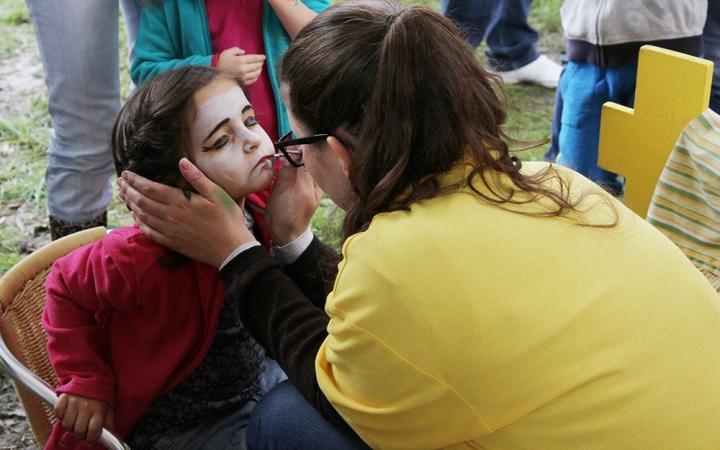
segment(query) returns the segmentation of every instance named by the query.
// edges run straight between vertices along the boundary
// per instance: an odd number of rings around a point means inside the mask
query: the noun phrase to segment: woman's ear
[[[331,148],[335,153],[339,159],[341,163],[342,168],[347,176],[349,164],[352,157],[352,152],[339,140],[333,136],[327,137],[327,142]]]

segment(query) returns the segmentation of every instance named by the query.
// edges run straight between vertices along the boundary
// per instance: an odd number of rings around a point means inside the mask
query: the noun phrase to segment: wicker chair
[[[57,240],[36,251],[21,261],[0,278],[0,366],[12,379],[34,435],[39,446],[44,447],[51,433],[55,419],[52,407],[57,399],[54,390],[57,386],[57,381],[47,353],[46,345],[47,336],[41,325],[41,317],[45,302],[45,280],[54,261],[59,258],[82,246],[100,240],[106,233],[105,227],[96,227]],[[99,441],[108,449],[130,449],[109,430],[104,430]]]

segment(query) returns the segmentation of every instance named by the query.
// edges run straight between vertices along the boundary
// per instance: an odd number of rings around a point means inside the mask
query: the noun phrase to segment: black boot
[[[107,210],[93,219],[84,223],[73,223],[55,218],[56,217],[49,216],[49,226],[51,234],[51,238],[53,241],[76,232],[99,226],[103,226],[107,227]]]

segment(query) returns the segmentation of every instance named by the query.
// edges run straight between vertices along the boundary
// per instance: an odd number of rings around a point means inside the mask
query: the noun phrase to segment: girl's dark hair
[[[440,189],[439,176],[450,170],[453,164],[464,161],[472,166],[469,180],[480,179],[491,190],[491,196],[474,191],[487,201],[497,205],[528,203],[547,196],[555,206],[544,212],[530,214],[544,216],[562,216],[575,209],[587,194],[570,201],[567,183],[552,166],[531,176],[522,173],[520,160],[510,155],[507,137],[501,128],[506,118],[506,99],[500,78],[482,69],[450,20],[422,5],[405,6],[390,0],[348,0],[325,10],[299,33],[282,58],[280,71],[285,103],[294,115],[313,133],[334,133],[354,152],[348,178],[358,200],[347,211],[343,228],[344,237],[363,230],[378,213],[408,208],[412,203],[460,188]],[[501,191],[490,180],[497,174],[505,174],[516,188],[532,194],[519,201],[514,189]]]
[[[188,155],[190,139],[190,126],[196,113],[194,97],[197,92],[218,77],[224,77],[237,83],[248,96],[247,89],[239,77],[210,67],[202,66],[186,66],[157,75],[148,81],[130,96],[122,108],[113,125],[110,141],[115,168],[119,177],[126,169],[151,180],[182,189],[195,191],[183,177],[179,169],[179,159]],[[186,257],[168,250],[167,255],[157,255],[156,259],[161,266],[168,268],[178,267],[186,261]]]
[[[194,95],[217,77],[225,77],[237,83],[248,96],[246,87],[239,77],[207,66],[186,66],[156,75],[131,95],[121,110],[114,124],[110,140],[114,163],[118,176],[125,170],[131,171],[151,180],[182,189],[193,189],[182,176],[179,170],[179,160],[188,154],[190,138],[190,126],[195,115]]]

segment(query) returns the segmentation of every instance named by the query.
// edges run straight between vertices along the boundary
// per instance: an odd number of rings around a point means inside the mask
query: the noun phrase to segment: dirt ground
[[[22,39],[21,44],[14,55],[8,58],[0,59],[0,117],[10,117],[27,109],[32,96],[44,90],[43,71],[38,50],[34,38],[28,37]],[[30,431],[25,414],[18,400],[12,385],[4,379],[0,378],[0,450],[21,449],[36,450],[38,447]],[[14,209],[7,215],[0,216],[0,226],[15,226],[22,230],[31,227],[39,232],[31,233],[22,244],[22,253],[29,253],[50,241],[49,233],[44,225],[47,221],[47,217],[38,217],[34,212],[20,206]],[[0,143],[0,164],[10,157],[13,149]],[[28,33],[18,33],[22,36]]]
[[[10,383],[2,383],[2,387],[0,387],[0,450],[22,449],[35,450],[39,448],[34,439],[28,425],[25,414]]]

